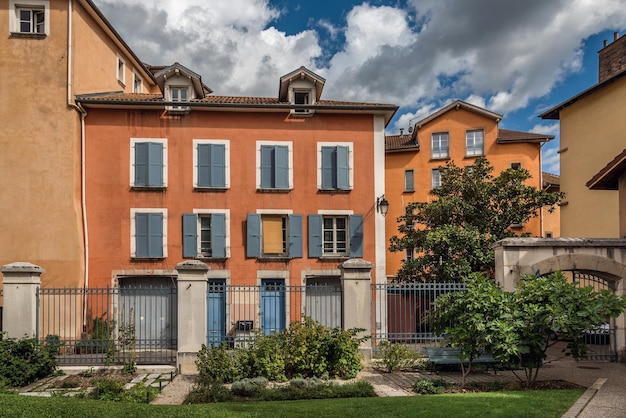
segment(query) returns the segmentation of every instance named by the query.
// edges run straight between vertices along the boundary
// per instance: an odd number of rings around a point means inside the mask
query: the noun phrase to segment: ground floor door
[[[226,285],[225,280],[209,280],[207,296],[207,346],[217,346],[226,340]]]
[[[267,335],[273,332],[279,332],[285,328],[285,287],[284,280],[280,279],[263,279],[261,285],[261,328],[263,333]]]

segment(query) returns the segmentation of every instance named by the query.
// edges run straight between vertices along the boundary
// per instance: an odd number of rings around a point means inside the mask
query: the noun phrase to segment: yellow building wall
[[[68,49],[68,0],[50,0],[50,32],[43,38],[29,38],[9,35],[9,0],[1,0],[0,5],[0,32],[6,35],[0,37],[0,115],[2,122],[0,133],[0,242],[0,265],[21,261],[27,261],[43,267],[42,284],[47,287],[70,286],[82,286],[84,277],[83,220],[81,210],[81,128],[79,112],[68,104],[68,88],[72,102],[75,93],[122,90],[116,78],[116,46],[85,10],[79,1],[72,1],[72,54]],[[125,56],[127,64],[127,87],[132,90],[132,66],[130,57]],[[68,87],[68,62],[73,62],[71,83]]]
[[[565,192],[567,204],[561,207],[561,233],[562,237],[619,238],[618,192],[613,191],[589,190],[585,184],[617,155],[626,148],[626,100],[626,78],[622,78],[588,96],[580,99],[560,112],[561,146],[560,162],[561,168],[561,191]]]
[[[540,188],[540,144],[526,142],[502,144],[497,144],[498,130],[498,123],[494,120],[464,109],[448,111],[419,129],[418,136],[420,151],[388,152],[385,157],[386,171],[385,195],[389,203],[389,209],[386,219],[386,242],[388,247],[391,237],[398,234],[398,218],[404,214],[406,206],[412,202],[425,202],[431,200],[431,170],[446,164],[447,160],[431,160],[431,133],[449,132],[449,157],[458,166],[472,165],[476,157],[465,157],[466,139],[466,131],[480,129],[484,130],[484,149],[486,157],[494,168],[493,174],[496,176],[505,169],[510,168],[511,163],[521,163],[523,168],[529,169],[532,177],[527,184]],[[407,254],[403,252],[388,252],[386,261],[388,278],[395,276]],[[413,169],[415,178],[415,192],[404,192],[404,174],[406,169]],[[537,218],[528,222],[521,231],[530,232],[532,236],[541,236],[541,220]]]

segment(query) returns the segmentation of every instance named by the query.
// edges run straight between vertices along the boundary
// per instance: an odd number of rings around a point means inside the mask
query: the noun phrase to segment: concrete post
[[[202,344],[206,344],[207,336],[207,291],[209,266],[197,260],[178,263],[175,268],[178,272],[178,337],[177,369],[180,374],[198,374],[195,362]]]
[[[371,273],[373,264],[364,260],[352,259],[340,264],[342,286],[344,329],[361,328],[365,330],[360,336],[371,336],[372,326]],[[371,338],[361,344],[360,350],[364,355],[367,360],[371,359]]]
[[[40,276],[45,271],[43,268],[27,262],[16,262],[0,267],[0,271],[3,275],[3,298],[4,302],[3,313],[3,327],[9,337],[13,338],[36,337],[38,332],[37,327],[37,290],[41,283]]]

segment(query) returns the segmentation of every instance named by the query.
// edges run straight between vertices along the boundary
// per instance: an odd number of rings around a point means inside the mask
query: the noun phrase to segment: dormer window
[[[175,86],[171,86],[170,88],[171,96],[171,101],[176,102],[188,102],[189,100],[189,91],[188,87]]]
[[[289,103],[291,115],[295,116],[306,117],[312,116],[315,112],[314,108],[310,107],[318,104],[325,81],[323,78],[313,73],[304,67],[298,69],[282,77],[281,76],[279,91],[279,100],[284,103]]]
[[[294,91],[294,104],[299,105],[307,105],[311,104],[310,97],[310,91]],[[307,109],[294,109],[294,112],[303,113],[307,113],[311,110]]]

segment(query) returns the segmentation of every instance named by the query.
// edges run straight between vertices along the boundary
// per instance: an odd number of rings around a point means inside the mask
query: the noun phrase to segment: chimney
[[[598,53],[599,55],[599,78],[598,82],[600,83],[626,70],[626,36],[619,37],[619,32],[614,32],[613,41],[610,45],[605,39],[603,47]]]

